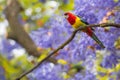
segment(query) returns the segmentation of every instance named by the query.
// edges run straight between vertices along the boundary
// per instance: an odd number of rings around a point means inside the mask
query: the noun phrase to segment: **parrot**
[[[71,25],[74,29],[78,29],[79,27],[89,25],[89,23],[81,18],[81,17],[74,14],[70,12],[65,12],[64,15],[68,22],[68,23],[72,24]],[[102,48],[106,48],[105,47],[103,44],[98,38],[95,34],[94,31],[94,29],[90,27],[86,27],[86,28],[82,30],[84,32],[94,40],[95,40],[98,45]]]

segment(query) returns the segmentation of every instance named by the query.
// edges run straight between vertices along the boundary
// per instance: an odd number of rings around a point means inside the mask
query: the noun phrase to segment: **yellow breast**
[[[87,25],[82,22],[81,21],[79,17],[77,17],[74,24],[71,26],[75,29],[77,29],[81,26],[84,26]]]

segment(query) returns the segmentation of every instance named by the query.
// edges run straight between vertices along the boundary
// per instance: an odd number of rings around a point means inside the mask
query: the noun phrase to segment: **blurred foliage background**
[[[9,29],[9,24],[6,18],[5,13],[6,5],[9,4],[9,0],[0,0],[0,80],[13,80],[19,76],[24,72],[32,68],[37,62],[42,60],[44,58],[52,51],[68,38],[71,33],[71,29],[69,24],[68,23],[64,21],[63,16],[64,12],[69,11],[71,11],[78,15],[79,15],[86,19],[87,17],[87,21],[92,24],[95,23],[102,23],[111,22],[120,23],[120,1],[118,0],[106,0],[106,2],[103,0],[48,0],[18,0],[22,7],[23,7],[23,11],[17,16],[18,18],[19,23],[23,26],[25,30],[31,37],[35,43],[38,47],[37,50],[41,52],[42,53],[40,57],[35,57],[31,55],[27,54],[27,53],[24,48],[23,48],[17,43],[13,40],[7,38],[8,33]],[[80,33],[82,35],[77,35],[73,41],[67,46],[62,50],[60,51],[54,56],[57,61],[57,64],[53,64],[52,62],[46,63],[41,66],[36,70],[29,74],[21,80],[40,80],[38,79],[45,80],[120,80],[120,62],[119,64],[120,58],[120,34],[119,29],[112,28],[108,27],[109,28],[100,29],[102,28],[97,28],[97,34],[105,44],[107,48],[105,50],[101,50],[92,40],[85,35]],[[86,42],[84,41],[89,40]],[[63,27],[68,27],[66,28]],[[100,32],[103,31],[102,33]],[[44,79],[41,78],[46,78]]]
[[[32,56],[30,56],[26,54],[27,52],[13,40],[9,39],[7,39],[7,33],[9,30],[9,25],[5,17],[5,16],[4,12],[7,4],[7,0],[0,0],[0,47],[0,80],[13,80],[22,73],[27,70],[28,70],[33,67],[33,65],[44,58],[44,55],[39,58],[36,58]],[[28,34],[33,30],[37,30],[39,28],[43,27],[44,25],[53,14],[56,13],[60,15],[62,11],[72,10],[74,6],[74,1],[72,0],[69,1],[69,0],[35,0],[18,0],[19,2],[22,6],[24,10],[20,13],[18,17],[18,21],[24,26],[24,28],[28,33]],[[45,55],[45,57],[47,53],[48,54],[49,49],[47,50],[43,50],[43,52]],[[26,78],[22,80],[27,80],[27,78]]]

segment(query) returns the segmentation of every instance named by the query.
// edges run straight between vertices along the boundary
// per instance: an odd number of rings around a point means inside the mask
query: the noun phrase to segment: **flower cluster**
[[[120,29],[117,29],[113,27],[109,27],[111,28],[95,28],[95,33],[101,41],[102,41],[106,48],[105,49],[101,49],[91,38],[84,33],[82,32],[77,33],[77,34],[73,40],[63,49],[58,52],[59,56],[58,54],[56,57],[57,60],[62,59],[68,62],[67,63],[66,65],[59,65],[61,64],[55,65],[54,64],[54,67],[52,63],[44,64],[35,71],[33,72],[36,79],[37,80],[44,78],[46,79],[44,80],[63,80],[67,78],[62,76],[64,72],[64,75],[69,74],[70,77],[66,77],[70,80],[95,80],[98,78],[95,76],[99,75],[95,66],[99,67],[104,68],[107,70],[107,68],[113,68],[120,62],[118,62],[120,58],[119,50],[114,46],[115,41],[120,37]],[[38,46],[45,48],[50,48],[55,49],[65,41],[68,39],[71,34],[73,30],[70,25],[62,16],[54,15],[53,15],[45,25],[44,27],[32,32],[31,35],[32,38]],[[110,11],[111,11],[115,10],[112,15],[112,14],[107,17],[107,22],[115,22],[119,23],[120,19],[119,20],[120,14],[119,16],[120,12],[119,12],[116,10],[115,9],[120,5],[119,2],[120,1],[109,0],[103,1],[105,0],[75,0],[75,10],[73,11],[75,14],[80,16],[84,19],[91,24],[98,23],[100,23],[108,13]],[[74,76],[69,73],[70,67],[70,66],[68,65],[80,63],[79,62],[85,67],[85,70],[82,72],[79,71],[74,74]],[[117,80],[119,76],[119,71],[117,72],[116,73],[116,78]],[[96,54],[102,55],[102,57],[96,57]],[[50,64],[52,64],[52,67],[51,66]],[[99,53],[96,52],[99,51]]]

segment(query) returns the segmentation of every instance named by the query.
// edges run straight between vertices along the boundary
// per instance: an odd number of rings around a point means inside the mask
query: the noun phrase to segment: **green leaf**
[[[2,66],[3,67],[5,71],[5,75],[7,80],[15,80],[22,72],[31,68],[32,66],[32,64],[28,61],[26,56],[24,55],[17,58],[13,58],[12,60],[7,60],[7,58],[6,58],[1,55],[0,56],[0,66]],[[27,78],[23,79],[23,80],[27,80],[25,79]]]
[[[65,11],[69,11],[74,9],[74,0],[68,0],[70,1],[66,4],[62,1],[59,8]]]

